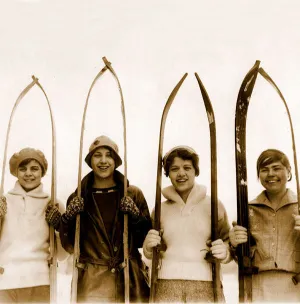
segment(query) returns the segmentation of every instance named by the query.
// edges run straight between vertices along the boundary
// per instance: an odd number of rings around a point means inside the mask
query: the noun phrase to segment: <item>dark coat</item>
[[[81,213],[80,220],[80,260],[78,282],[78,301],[99,301],[124,302],[124,274],[122,266],[123,258],[123,222],[124,216],[119,210],[118,206],[111,241],[107,235],[101,215],[96,204],[92,198],[92,187],[94,179],[93,171],[83,178],[81,186],[82,188],[81,195],[84,200],[84,212]],[[146,273],[138,248],[142,247],[144,239],[151,228],[151,221],[147,204],[142,192],[140,189],[134,186],[128,186],[128,194],[140,210],[140,216],[136,219],[129,217],[128,235],[129,239],[130,279],[130,302],[148,302],[149,288],[145,281]],[[67,224],[61,222],[60,229],[60,234],[62,245],[69,253],[73,253],[73,248],[75,233],[75,219]],[[124,176],[119,172],[115,170],[114,178],[119,189],[119,197],[118,204],[120,204],[120,200],[124,195]],[[78,194],[76,190],[68,199],[68,205],[72,198]],[[105,293],[114,294],[113,299]]]

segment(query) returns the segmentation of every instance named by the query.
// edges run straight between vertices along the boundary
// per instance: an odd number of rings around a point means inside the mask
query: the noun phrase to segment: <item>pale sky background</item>
[[[236,219],[236,202],[234,136],[235,108],[237,96],[242,80],[256,60],[261,60],[261,66],[270,74],[281,90],[286,99],[292,115],[297,146],[300,150],[300,113],[299,109],[300,81],[300,3],[295,1],[105,1],[0,1],[0,160],[2,164],[6,131],[11,110],[19,94],[31,81],[32,74],[39,78],[51,102],[56,126],[57,144],[57,194],[59,199],[65,202],[68,196],[77,186],[78,158],[81,122],[85,100],[90,86],[95,76],[103,66],[102,57],[106,56],[117,73],[123,89],[127,118],[128,176],[131,183],[141,188],[151,210],[154,205],[155,196],[158,140],[161,115],[168,96],[185,72],[189,74],[178,94],[169,113],[165,134],[164,153],[176,145],[183,144],[193,146],[200,154],[200,175],[197,181],[208,186],[210,192],[210,152],[208,124],[202,97],[193,72],[198,73],[206,88],[213,104],[216,119],[218,154],[218,193],[227,210],[230,220]],[[259,75],[248,112],[247,137],[247,158],[248,164],[249,198],[253,198],[262,190],[256,178],[255,166],[258,155],[266,148],[278,148],[285,152],[293,163],[292,147],[288,121],[283,105],[275,90]],[[51,136],[50,121],[45,99],[36,85],[26,96],[17,109],[9,142],[8,156],[26,146],[36,147],[44,151],[51,167]],[[115,81],[107,71],[96,85],[92,93],[88,110],[85,134],[84,158],[93,139],[102,134],[112,137],[118,144],[123,159],[122,125],[119,94]],[[10,189],[14,182],[7,166],[5,178],[5,192]],[[43,180],[50,193],[51,169]],[[83,162],[83,172],[88,173],[88,168]],[[163,186],[169,185],[168,180],[164,178]],[[290,187],[295,190],[295,180]]]

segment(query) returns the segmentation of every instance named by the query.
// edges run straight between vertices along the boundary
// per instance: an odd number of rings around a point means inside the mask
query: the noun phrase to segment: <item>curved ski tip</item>
[[[102,58],[102,59],[104,62],[106,66],[111,65],[111,61],[110,63],[105,56],[103,57]]]
[[[188,75],[188,73],[185,73],[182,78],[184,80]]]
[[[33,75],[32,76],[33,81],[38,82],[39,79]]]

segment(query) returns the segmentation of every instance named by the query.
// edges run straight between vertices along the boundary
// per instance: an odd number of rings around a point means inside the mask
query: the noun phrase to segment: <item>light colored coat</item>
[[[185,203],[172,185],[162,190],[162,194],[168,200],[162,203],[161,210],[161,227],[163,230],[163,239],[167,246],[166,252],[161,252],[161,267],[158,274],[159,279],[172,279],[191,280],[212,281],[212,271],[211,264],[205,260],[205,256],[209,248],[206,243],[211,237],[211,198],[206,195],[206,187],[201,185],[195,184]],[[218,233],[220,238],[226,242],[228,241],[229,225],[226,212],[224,207],[219,201],[218,208]],[[227,258],[221,262],[225,263],[229,262],[231,258],[228,250]]]
[[[0,275],[0,290],[30,287],[45,285],[49,285],[49,269],[47,260],[49,255],[49,226],[45,219],[45,210],[50,200],[49,195],[43,191],[43,185],[41,184],[36,188],[28,192],[25,191],[17,181],[14,188],[5,195],[7,202],[7,213],[3,221],[0,242],[0,266],[4,268],[4,273]]]

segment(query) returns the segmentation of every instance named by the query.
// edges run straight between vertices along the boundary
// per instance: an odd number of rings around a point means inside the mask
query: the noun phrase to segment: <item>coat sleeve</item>
[[[131,219],[129,223],[131,230],[132,237],[136,248],[142,248],[144,240],[148,232],[152,227],[148,206],[144,196],[142,192],[139,188],[134,186],[130,186],[129,188],[128,186],[128,196],[130,196],[133,200],[139,209],[140,210],[140,214],[138,218],[136,219]]]
[[[76,228],[76,219],[72,220],[67,223],[61,220],[59,229],[59,233],[61,244],[64,249],[71,254],[73,253],[74,249],[75,230]],[[67,207],[70,202],[72,198],[76,196],[76,193],[72,193],[69,197],[67,201]]]

